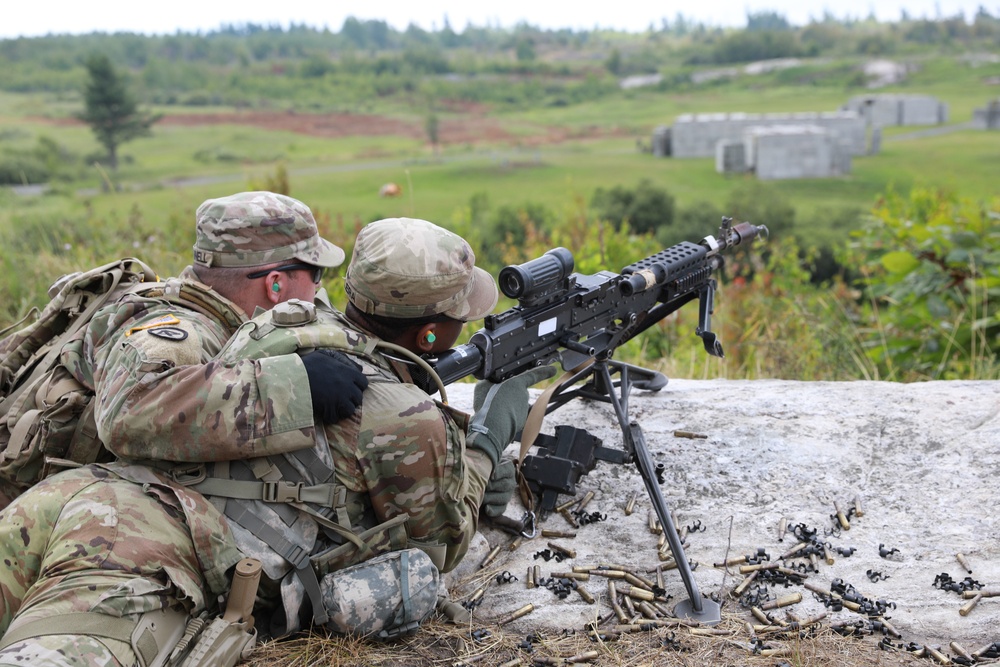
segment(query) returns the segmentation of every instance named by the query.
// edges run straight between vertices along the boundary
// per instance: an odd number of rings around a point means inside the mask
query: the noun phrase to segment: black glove
[[[486,487],[481,507],[486,516],[493,518],[503,515],[504,511],[512,497],[517,485],[515,477],[515,468],[512,460],[508,458],[503,458],[494,469],[491,477]]]
[[[352,416],[361,405],[363,392],[368,387],[368,382],[359,365],[342,352],[328,349],[321,349],[304,355],[302,359],[309,381],[309,386],[314,412],[320,421],[332,424]]]
[[[467,442],[468,446],[483,451],[492,460],[495,469],[498,464],[501,454],[524,424],[529,411],[527,388],[542,380],[553,377],[556,372],[555,366],[541,366],[529,370],[519,375],[500,383],[494,383],[484,379],[477,383],[474,392],[474,415],[469,428],[470,434]]]

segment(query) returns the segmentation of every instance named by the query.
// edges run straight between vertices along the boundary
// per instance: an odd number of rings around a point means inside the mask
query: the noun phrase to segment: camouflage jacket
[[[99,311],[88,326],[81,346],[63,352],[63,363],[80,383],[95,390],[97,431],[108,450],[127,460],[212,461],[267,455],[311,446],[315,437],[309,383],[300,358],[295,354],[225,365],[212,360],[233,331],[245,318],[241,310],[219,297],[217,308],[198,308],[166,290],[162,294],[131,295]],[[197,277],[188,266],[179,279],[196,281]],[[177,279],[167,285],[183,285]]]
[[[0,551],[5,567],[0,570],[0,633],[27,621],[70,612],[97,612],[116,617],[139,614],[181,604],[193,615],[213,606],[216,596],[229,589],[226,573],[241,557],[221,516],[202,496],[173,483],[143,467],[115,463],[86,466],[49,477],[33,487],[0,513]]]
[[[293,327],[272,325],[272,317],[280,307],[258,316],[238,330],[217,359],[227,365],[289,353],[297,349],[335,348],[352,355],[370,381],[361,407],[353,417],[325,427],[317,445],[327,442],[332,454],[336,483],[347,487],[347,511],[352,525],[366,529],[405,513],[411,546],[445,547],[442,571],[450,571],[462,560],[477,529],[479,509],[493,465],[485,454],[465,447],[469,416],[437,401],[412,383],[405,365],[391,359],[378,347],[380,340],[359,330],[338,311],[318,307],[316,321]]]

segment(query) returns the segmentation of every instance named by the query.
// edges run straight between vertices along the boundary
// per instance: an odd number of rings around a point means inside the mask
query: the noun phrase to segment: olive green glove
[[[487,380],[481,380],[476,384],[473,401],[474,414],[470,425],[467,446],[483,451],[490,459],[496,469],[502,452],[513,440],[518,431],[522,428],[529,411],[527,387],[552,377],[557,373],[555,366],[542,366],[534,368],[500,383],[494,383]]]
[[[517,485],[515,477],[515,467],[512,459],[503,457],[494,469],[491,477],[486,487],[481,507],[486,516],[493,518],[503,515],[505,509],[513,496],[514,491]]]

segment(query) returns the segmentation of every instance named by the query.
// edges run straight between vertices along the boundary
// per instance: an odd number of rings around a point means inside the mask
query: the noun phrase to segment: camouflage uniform
[[[221,516],[203,497],[142,467],[122,464],[98,464],[53,475],[20,496],[0,514],[0,552],[6,566],[0,573],[0,632],[25,632],[31,637],[0,650],[0,665],[134,664],[136,659],[130,643],[74,630],[74,619],[87,618],[110,624],[118,619],[137,621],[144,612],[181,613],[184,618],[213,607],[217,596],[229,588],[226,573],[241,557]],[[65,629],[68,634],[36,636],[25,627],[39,622],[46,633]],[[83,612],[84,616],[63,616]]]
[[[482,451],[465,448],[469,416],[438,402],[413,383],[406,363],[401,363],[395,350],[387,353],[381,341],[331,308],[291,301],[251,320],[234,335],[217,359],[225,365],[320,348],[336,349],[351,355],[369,380],[361,407],[353,417],[328,425],[317,436],[316,461],[329,461],[333,481],[347,490],[344,506],[350,526],[358,533],[405,516],[406,545],[426,551],[440,571],[449,572],[462,560],[476,531],[480,506],[494,463]],[[359,234],[346,282],[353,304],[371,314],[407,319],[442,313],[460,320],[480,319],[495,307],[498,296],[492,277],[474,266],[474,254],[462,238],[424,221],[403,219],[374,222]],[[369,575],[377,559],[337,572],[343,563],[325,570],[332,573],[323,578],[323,602],[335,626],[373,630],[368,605],[400,583],[385,580],[386,569]],[[241,549],[263,561],[269,577],[283,578],[281,596],[289,622],[294,623],[296,603],[304,600],[300,585],[286,567],[276,570],[267,553],[269,547],[250,530],[234,524],[234,534]],[[295,524],[301,543],[309,547],[322,576],[325,552],[333,547],[309,516],[299,516]],[[264,522],[279,531],[292,528],[292,521],[265,513]],[[306,473],[299,477],[306,485],[321,482]],[[270,457],[284,471],[291,467],[279,457]],[[401,545],[379,545],[401,554]]]
[[[63,362],[80,383],[95,390],[97,430],[106,447],[121,458],[184,461],[222,460],[264,455],[311,446],[314,434],[313,412],[306,372],[297,354],[225,366],[211,360],[245,317],[239,308],[218,296],[200,308],[177,296],[186,281],[198,280],[190,266],[161,293],[132,296],[99,312],[93,319],[80,346],[63,353]],[[249,192],[204,202],[197,211],[195,264],[208,267],[246,267],[295,259],[323,268],[339,265],[345,256],[342,250],[319,237],[311,211],[297,200],[271,193]],[[274,400],[275,392],[283,397],[280,404]],[[205,299],[205,287],[195,297]]]

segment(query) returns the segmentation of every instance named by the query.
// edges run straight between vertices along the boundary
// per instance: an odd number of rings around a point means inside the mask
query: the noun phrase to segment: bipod
[[[661,490],[657,484],[654,465],[639,423],[628,420],[628,399],[632,387],[654,391],[661,389],[668,383],[664,374],[624,363],[607,360],[598,360],[589,366],[566,379],[560,388],[552,393],[546,411],[546,415],[575,398],[586,398],[612,403],[623,434],[623,448],[627,456],[637,467],[662,528],[688,594],[688,600],[675,604],[674,614],[678,617],[694,619],[705,625],[717,625],[721,620],[721,608],[718,603],[701,595]],[[613,379],[612,372],[618,373],[618,380]],[[579,382],[584,382],[583,386],[575,387]]]

